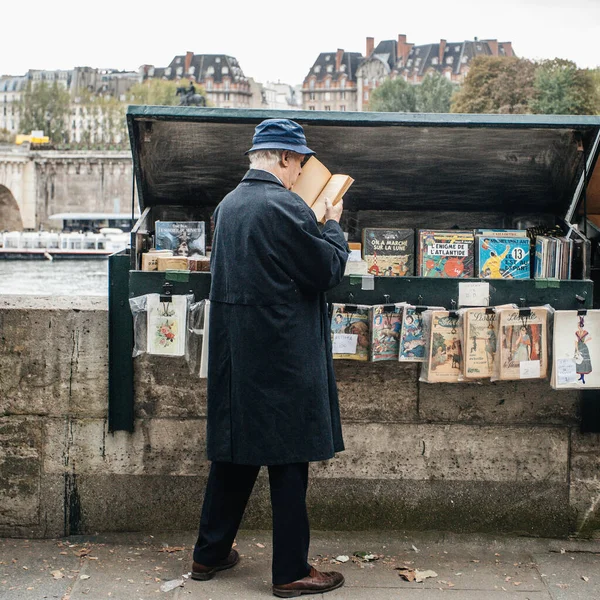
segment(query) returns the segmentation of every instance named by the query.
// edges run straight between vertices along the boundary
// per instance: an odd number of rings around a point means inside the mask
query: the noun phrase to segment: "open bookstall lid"
[[[588,212],[600,212],[600,166],[596,165],[600,136],[600,116],[490,115],[245,110],[155,106],[129,106],[127,116],[140,208],[163,205],[196,206],[214,206],[240,182],[248,167],[248,160],[244,153],[249,149],[256,124],[267,118],[290,118],[303,125],[309,145],[332,173],[348,174],[356,180],[345,198],[345,208],[352,210],[499,211],[510,214],[547,213],[564,217],[575,212],[572,203],[584,172],[584,155],[588,173],[597,184],[587,189]]]

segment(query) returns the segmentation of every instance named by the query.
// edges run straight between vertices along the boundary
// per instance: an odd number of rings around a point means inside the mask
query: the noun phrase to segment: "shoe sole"
[[[345,582],[345,578],[343,580],[334,586],[330,588],[318,590],[289,590],[291,591],[273,589],[273,595],[280,598],[292,598],[299,597],[303,595],[313,595],[326,593],[342,587]]]
[[[199,581],[205,581],[209,580],[213,578],[217,572],[229,569],[235,567],[239,562],[239,555],[237,559],[233,564],[216,567],[209,571],[205,573],[197,573],[191,572],[191,579]]]

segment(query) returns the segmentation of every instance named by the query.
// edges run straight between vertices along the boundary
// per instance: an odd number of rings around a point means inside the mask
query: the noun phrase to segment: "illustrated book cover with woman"
[[[600,387],[600,367],[597,363],[600,359],[600,336],[595,333],[600,331],[600,310],[571,311],[556,311],[554,315],[552,372],[551,385],[556,389],[591,389]]]
[[[498,311],[499,319],[499,368],[498,379],[505,380],[517,380],[522,379],[545,378],[547,374],[548,364],[548,310],[545,306],[526,309],[502,309]]]
[[[459,316],[456,312],[443,311],[431,311],[431,319],[429,343],[428,358],[424,379],[429,382],[447,382],[451,383],[458,382],[461,374],[463,357],[462,346],[459,331],[461,325]]]

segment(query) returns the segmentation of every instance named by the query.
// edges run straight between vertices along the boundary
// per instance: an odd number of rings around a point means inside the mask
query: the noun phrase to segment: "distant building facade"
[[[191,79],[204,87],[208,99],[214,106],[224,108],[250,108],[252,103],[252,94],[249,80],[244,74],[236,58],[222,54],[196,54],[188,52],[184,55],[179,55],[174,57],[169,66],[163,68],[150,65],[141,65],[140,74],[142,80],[157,78],[177,81],[181,80],[183,86],[187,86]]]
[[[325,52],[320,54],[312,66],[302,85],[302,107],[307,110],[344,111],[357,111],[356,92],[357,87],[356,72],[359,65],[363,58],[361,54],[356,52],[346,52],[341,48],[334,52]]]
[[[499,42],[493,39],[456,42],[448,42],[443,39],[434,44],[416,45],[407,41],[406,35],[400,34],[396,40],[383,40],[376,45],[373,37],[366,37],[366,52],[364,57],[358,52],[349,53],[339,50],[335,53],[321,53],[311,68],[302,85],[302,107],[307,110],[348,110],[369,111],[370,94],[386,80],[401,77],[411,84],[420,84],[428,73],[440,73],[454,83],[461,84],[468,73],[472,59],[478,56],[514,56],[511,42]]]

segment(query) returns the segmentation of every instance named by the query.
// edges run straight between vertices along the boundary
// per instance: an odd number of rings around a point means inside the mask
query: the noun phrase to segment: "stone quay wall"
[[[594,537],[600,530],[600,435],[579,433],[579,400],[576,392],[552,390],[547,382],[432,384],[418,382],[418,364],[336,362],[346,449],[331,461],[312,464],[308,499],[312,528],[329,530],[358,529],[448,530],[458,532],[487,532],[547,536]],[[135,432],[107,432],[108,353],[108,314],[105,298],[32,298],[0,296],[0,536],[43,537],[111,531],[196,529],[208,467],[205,452],[206,382],[190,376],[184,360],[143,356],[135,359]],[[268,481],[263,468],[242,526],[249,528],[270,527]]]

